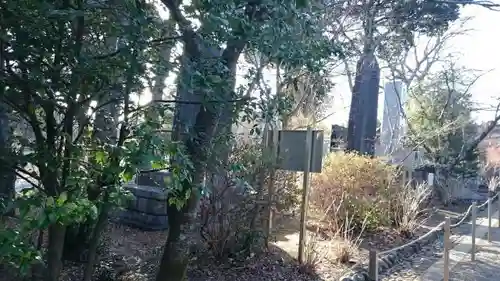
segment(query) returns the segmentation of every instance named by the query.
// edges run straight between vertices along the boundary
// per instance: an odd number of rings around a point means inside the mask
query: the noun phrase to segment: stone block
[[[130,191],[134,196],[133,200],[124,209],[116,210],[114,213],[115,220],[120,223],[146,230],[162,230],[168,228],[167,207],[167,194],[164,188],[153,186],[149,186],[133,184],[128,184],[123,187]]]

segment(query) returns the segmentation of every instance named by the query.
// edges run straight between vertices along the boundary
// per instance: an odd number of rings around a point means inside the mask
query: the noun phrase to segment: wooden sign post
[[[269,171],[268,194],[267,218],[266,232],[266,237],[267,241],[266,245],[268,245],[272,230],[273,224],[273,216],[274,198],[275,188],[274,183],[276,172],[277,157],[278,135],[278,131],[273,129],[272,138],[272,142],[270,146],[271,160],[271,166]]]
[[[299,130],[270,130],[267,142],[273,157],[277,155],[278,161],[274,166],[277,169],[289,171],[303,172],[302,200],[301,204],[299,246],[298,260],[302,263],[304,262],[304,253],[306,246],[306,226],[308,203],[310,173],[320,173],[322,169],[323,151],[323,131],[319,130],[313,130],[309,126],[307,131]],[[272,181],[274,174],[274,168],[270,172],[271,182],[269,186],[268,211],[268,221],[267,230],[269,234],[272,227],[272,209],[275,190]]]
[[[304,262],[304,252],[306,245],[306,223],[308,204],[309,184],[309,180],[311,159],[312,137],[312,131],[310,127],[308,127],[306,135],[305,150],[304,164],[303,179],[303,183],[302,198],[300,214],[300,227],[299,244],[298,259],[301,264],[305,263]]]

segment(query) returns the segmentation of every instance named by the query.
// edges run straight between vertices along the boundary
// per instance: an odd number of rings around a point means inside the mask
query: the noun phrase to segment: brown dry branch
[[[268,204],[267,190],[265,186],[269,184],[270,177],[268,172],[270,164],[260,152],[259,145],[243,143],[237,145],[233,150],[228,166],[236,165],[240,168],[226,174],[225,178],[212,181],[211,193],[202,200],[200,208],[201,225],[200,233],[211,253],[216,257],[222,259],[232,256],[243,257],[261,251],[265,248],[265,229],[264,224],[266,219],[265,210]],[[274,177],[274,184],[278,191],[273,200],[274,211],[282,212],[294,208],[297,202],[295,197],[297,192],[296,181],[293,180],[294,176],[289,173],[279,172]],[[265,172],[263,186],[259,183],[258,179],[262,171]]]
[[[366,216],[362,223],[361,230],[357,231],[357,226],[352,225],[354,220],[354,216],[349,217],[347,213],[345,221],[344,219],[345,226],[339,230],[335,236],[340,239],[336,246],[336,261],[340,263],[345,264],[350,262],[352,257],[359,251],[359,247],[362,242],[362,236],[365,230],[367,225],[367,221],[368,217]]]
[[[395,194],[394,199],[391,201],[393,205],[393,214],[394,222],[400,234],[410,239],[414,232],[425,220],[424,214],[426,205],[432,193],[432,188],[426,184],[421,184],[414,187],[409,183],[402,186],[400,190]]]

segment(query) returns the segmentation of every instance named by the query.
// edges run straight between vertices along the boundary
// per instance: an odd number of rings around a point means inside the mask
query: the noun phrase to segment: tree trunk
[[[57,223],[49,226],[49,243],[47,256],[47,271],[45,281],[58,281],[59,277],[62,267],[62,255],[63,251],[66,228],[60,224]]]
[[[196,213],[199,196],[198,188],[203,184],[207,163],[214,158],[208,151],[212,151],[214,138],[217,128],[217,124],[222,121],[220,131],[224,132],[232,127],[232,103],[227,101],[233,98],[236,63],[243,48],[244,44],[234,48],[227,48],[224,52],[204,45],[202,37],[195,35],[195,39],[185,42],[181,71],[178,77],[177,100],[184,101],[189,101],[189,103],[177,103],[174,118],[174,132],[172,136],[174,141],[182,141],[186,147],[188,156],[194,166],[190,171],[192,182],[183,181],[183,192],[190,191],[190,197],[182,209],[178,209],[172,205],[168,206],[167,213],[169,220],[169,232],[156,281],[185,281],[189,257],[189,240],[186,236],[191,226]],[[214,75],[218,76],[224,85],[215,85],[216,90],[204,87],[200,89],[195,82],[200,74],[207,76]],[[223,101],[215,103],[201,104],[202,99],[206,100]]]
[[[83,281],[91,281],[92,276],[94,271],[95,264],[97,260],[97,249],[99,244],[102,231],[105,229],[108,217],[110,205],[108,204],[104,204],[101,209],[99,215],[98,219],[95,226],[89,242],[89,252],[88,259],[87,263],[85,267]]]
[[[185,235],[190,232],[189,229],[192,225],[197,205],[198,197],[194,191],[185,206],[185,207],[179,210],[173,205],[169,205],[167,209],[169,228],[168,235],[157,276],[155,281],[182,281],[186,280],[186,276],[189,259],[189,251],[191,246],[188,239]],[[204,173],[201,171],[194,171],[194,173],[200,175]],[[189,189],[194,190],[194,186],[190,186]],[[201,184],[200,180],[197,184]]]
[[[9,118],[7,108],[4,104],[0,103],[0,198],[4,199],[5,208],[14,198],[15,194],[15,175],[14,171],[15,163],[13,163],[12,153],[11,148],[11,143]],[[2,210],[2,206],[0,204],[0,210]],[[9,215],[13,212],[8,212]]]
[[[14,165],[11,153],[11,134],[9,120],[9,114],[7,106],[0,99],[0,198],[4,199],[6,203],[12,200],[15,194],[15,180]],[[2,42],[0,42],[0,81],[3,74],[4,61],[3,56],[4,49]],[[2,84],[0,87],[0,97],[4,95],[5,88]],[[0,204],[0,211],[2,207]]]

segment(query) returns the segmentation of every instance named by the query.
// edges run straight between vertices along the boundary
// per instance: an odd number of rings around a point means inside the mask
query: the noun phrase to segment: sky
[[[500,12],[492,11],[485,8],[474,6],[462,8],[462,17],[472,18],[464,24],[464,28],[471,31],[467,34],[461,35],[451,40],[447,49],[448,52],[460,54],[457,64],[468,68],[477,70],[481,72],[487,72],[474,85],[470,90],[474,101],[484,107],[489,107],[496,106],[497,101],[500,97],[500,54],[500,47],[494,43],[500,43],[500,39],[496,35],[500,26]],[[332,93],[334,100],[332,107],[332,116],[324,122],[334,124],[346,125],[347,121],[351,96],[348,86],[345,81],[340,80],[336,88]],[[484,122],[493,119],[495,113],[490,110],[482,110],[474,113],[473,118],[478,122]],[[383,111],[383,94],[379,96],[379,117],[382,121],[381,115]],[[492,2],[500,4],[500,0],[496,0]]]
[[[469,7],[464,9],[464,15],[474,17],[468,25],[473,30],[470,35],[457,38],[453,43],[453,48],[462,53],[461,64],[470,68],[487,71],[490,71],[479,79],[472,91],[473,97],[476,102],[486,105],[496,106],[497,100],[500,96],[500,86],[498,82],[500,81],[500,50],[496,44],[500,41],[498,37],[500,24],[500,12],[493,11],[479,7]],[[479,112],[476,117],[481,121],[487,121],[494,118],[494,112]],[[500,0],[494,0],[495,3],[500,4]]]
[[[463,27],[471,31],[466,34],[462,35],[452,39],[449,43],[447,50],[452,53],[459,53],[457,64],[468,68],[486,72],[474,85],[470,90],[474,101],[484,107],[489,107],[496,106],[497,99],[500,99],[500,85],[496,82],[500,80],[500,47],[495,43],[500,43],[500,39],[498,37],[500,25],[500,12],[492,11],[482,7],[476,6],[469,6],[462,9],[461,13],[463,17],[472,17]],[[324,121],[325,125],[337,124],[346,126],[348,117],[351,96],[349,87],[345,78],[335,79],[336,86],[331,93],[333,100],[331,108],[327,113],[329,117]],[[495,112],[488,110],[474,112],[473,116],[477,122],[484,122],[493,119]],[[275,76],[273,70],[267,70],[264,74],[264,79],[268,81],[271,88],[275,83]],[[246,67],[245,65],[239,65],[239,73],[237,76],[237,84],[241,84],[246,82],[243,78]],[[383,94],[379,96],[379,117],[382,121],[381,115],[383,111]],[[150,94],[146,93],[141,99],[141,103],[147,103],[151,98]],[[173,85],[174,80],[171,76],[166,83]],[[167,12],[161,12],[163,17],[167,17]],[[493,2],[500,4],[500,0],[494,0]]]

